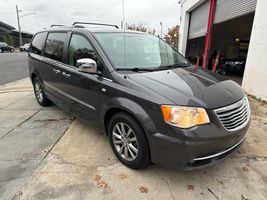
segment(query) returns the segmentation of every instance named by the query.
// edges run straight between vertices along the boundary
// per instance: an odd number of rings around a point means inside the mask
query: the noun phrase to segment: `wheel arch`
[[[156,131],[156,129],[154,123],[149,115],[145,110],[145,109],[135,102],[129,99],[121,97],[118,98],[115,98],[111,99],[108,103],[103,105],[102,107],[102,111],[100,117],[101,124],[107,135],[108,133],[107,128],[110,120],[116,113],[120,112],[124,112],[130,115],[140,124],[149,139],[149,135],[148,132],[152,132]]]
[[[32,71],[30,68],[29,76],[32,83],[33,83],[34,78],[38,78],[41,83],[42,84],[43,84],[43,80],[37,70],[32,69]]]
[[[33,80],[38,76],[34,73],[35,72],[31,73],[30,78],[33,83]]]

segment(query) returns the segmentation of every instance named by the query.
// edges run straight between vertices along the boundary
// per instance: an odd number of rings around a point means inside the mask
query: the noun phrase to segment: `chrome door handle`
[[[54,69],[53,70],[55,74],[57,74],[61,72],[60,70]]]
[[[69,78],[71,75],[65,72],[62,72],[62,74],[65,78]]]

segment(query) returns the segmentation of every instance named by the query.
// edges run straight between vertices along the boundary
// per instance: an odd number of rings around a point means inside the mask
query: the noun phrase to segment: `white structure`
[[[215,50],[223,52],[223,55],[230,57],[232,56],[247,58],[244,76],[242,86],[247,92],[255,96],[264,100],[267,100],[267,84],[263,82],[267,80],[267,53],[267,11],[266,13],[267,4],[267,0],[187,0],[183,0],[181,4],[181,16],[179,50],[182,54],[188,56],[204,55],[204,47],[207,42],[206,39],[206,35],[208,30],[208,22],[211,10],[210,7],[211,1],[215,2],[215,9],[213,9],[214,16],[212,29],[210,51],[207,51],[208,54]]]
[[[245,72],[242,85],[245,90],[249,93],[263,99],[267,101],[267,36],[267,14],[266,10],[267,6],[267,0],[258,0],[255,15],[253,27],[251,37],[249,50],[247,60]]]

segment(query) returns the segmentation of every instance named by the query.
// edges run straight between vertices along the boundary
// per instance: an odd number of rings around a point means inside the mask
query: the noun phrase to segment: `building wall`
[[[186,54],[186,50],[188,34],[189,25],[190,17],[190,12],[200,5],[200,4],[204,2],[206,0],[183,0],[181,4],[181,20],[180,24],[179,41],[179,52],[183,54],[184,55]]]
[[[263,100],[267,100],[267,55],[267,37],[266,39],[267,33],[267,15],[266,11],[267,5],[267,0],[258,0],[255,15],[252,31],[249,48],[245,71],[242,85],[245,90],[249,93],[263,99]]]
[[[248,93],[267,101],[267,83],[266,85],[267,77],[267,60],[266,56],[267,48],[267,38],[266,40],[267,32],[267,14],[266,10],[267,6],[267,0],[257,0],[257,5],[253,25],[250,41],[250,43],[246,65],[245,71],[243,79],[242,86]],[[189,13],[202,3],[205,1],[203,0],[183,0],[183,3],[181,5],[181,16],[179,44],[179,51],[184,55],[186,54],[186,50],[187,44],[190,15]]]

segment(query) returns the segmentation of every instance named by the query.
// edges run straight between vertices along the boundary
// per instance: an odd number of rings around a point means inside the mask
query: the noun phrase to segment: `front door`
[[[76,64],[76,60],[83,58],[90,58],[94,59],[95,52],[90,43],[86,37],[82,35],[73,33],[70,40],[68,49],[67,54],[66,64],[62,64],[60,67],[61,75],[61,81],[58,87],[61,92],[67,100],[69,104],[69,111],[81,119],[89,122],[98,121],[99,113],[99,92],[100,84],[97,76],[77,71]]]

